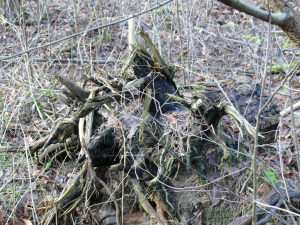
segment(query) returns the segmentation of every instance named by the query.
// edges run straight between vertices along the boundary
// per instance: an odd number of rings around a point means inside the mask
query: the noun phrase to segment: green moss
[[[283,181],[282,180],[278,180],[276,176],[275,172],[274,172],[271,170],[267,170],[267,175],[264,173],[261,174],[265,179],[266,180],[271,183],[277,184],[278,183],[284,184],[283,183]],[[265,182],[263,181],[262,180],[259,184],[259,185]]]
[[[285,93],[289,92],[289,89],[288,88],[284,88],[280,89],[278,93],[282,93],[280,94]]]
[[[202,86],[194,86],[193,88],[197,90],[204,91],[206,89]]]
[[[228,22],[227,25],[227,26],[231,27],[235,26],[235,23],[231,21],[232,22]]]
[[[271,72],[275,74],[277,74],[281,72],[284,72],[281,66],[279,65],[275,65],[271,67]],[[268,66],[267,69],[270,70],[270,66]]]
[[[262,43],[263,39],[257,36],[245,35],[243,36],[242,37],[242,38],[248,40],[252,43],[260,45]]]
[[[85,70],[85,74],[88,75],[90,73],[91,67],[87,67]]]
[[[225,219],[228,219],[229,217],[227,210],[225,210],[222,214],[220,218],[221,218],[221,221]]]
[[[38,102],[37,105],[38,103],[38,107],[41,111],[46,108],[46,105],[43,105]]]
[[[283,64],[283,69],[281,65],[277,65],[271,66],[271,71],[273,74],[284,73],[284,70],[287,70],[289,68],[289,64]],[[297,62],[298,61],[293,61],[290,67],[290,69],[292,69],[296,66]],[[267,69],[270,70],[270,66],[268,66]]]
[[[289,47],[289,43],[290,41],[288,38],[287,40],[283,40],[282,43],[282,47],[284,48],[288,48]]]
[[[56,82],[56,79],[52,77],[50,78],[52,83],[53,83],[53,86]]]
[[[5,164],[5,161],[6,163],[9,158],[7,153],[0,153],[0,165],[3,164]]]
[[[249,35],[245,35],[241,37],[244,39],[250,39],[251,36]]]
[[[48,91],[44,92],[42,96],[45,97],[52,98],[52,92],[50,90],[46,90]]]
[[[159,8],[157,11],[158,14],[165,13],[166,12],[171,13],[172,11],[168,8]]]
[[[205,27],[205,24],[203,23],[198,23],[197,22],[196,27]]]
[[[52,162],[50,161],[48,162],[47,162],[46,166],[46,170],[49,170],[52,165]]]
[[[206,214],[209,215],[208,220],[209,224],[226,224],[227,220],[229,217],[228,211],[226,210],[220,212],[218,207],[216,206],[214,207],[208,208]]]
[[[4,194],[8,194],[13,192],[13,189],[12,188],[8,188],[3,191]]]

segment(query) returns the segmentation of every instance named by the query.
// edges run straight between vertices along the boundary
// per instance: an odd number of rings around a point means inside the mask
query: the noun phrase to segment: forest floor
[[[135,13],[141,12],[155,6],[155,2],[143,1],[53,0],[47,4],[34,1],[25,1],[24,9],[27,20],[32,22],[24,26],[10,24],[0,25],[0,58],[13,55],[32,48],[39,47],[51,42],[55,43],[0,62],[0,224],[40,224],[47,210],[76,175],[75,162],[67,157],[62,160],[51,160],[40,166],[35,158],[29,154],[29,146],[35,141],[50,133],[55,125],[67,112],[69,107],[61,101],[59,95],[63,86],[57,79],[56,74],[62,74],[82,86],[84,82],[83,75],[102,76],[108,79],[118,77],[129,54],[127,22],[114,23]],[[175,81],[185,98],[192,98],[201,94],[204,88],[203,83],[220,82],[233,78],[245,76],[260,84],[266,67],[267,79],[265,90],[271,95],[282,82],[295,61],[299,61],[299,54],[285,34],[275,26],[271,26],[271,42],[268,65],[266,63],[269,25],[226,6],[216,1],[180,1],[179,6],[172,2],[136,18],[136,28],[147,32],[167,64],[176,66]],[[251,166],[250,157],[241,164],[233,161],[222,165],[212,165],[212,155],[206,165],[207,184],[203,187],[194,171],[183,165],[178,172],[175,185],[179,193],[179,201],[174,210],[189,209],[194,216],[180,224],[228,224],[251,209],[251,204],[243,199],[252,200],[252,181],[248,179],[251,173],[244,165]],[[261,163],[259,170],[260,175],[275,184],[283,184],[285,191],[300,191],[299,172],[293,134],[292,118],[290,114],[284,117],[279,117],[280,124],[275,140],[257,155]],[[114,224],[114,221],[104,220],[115,214],[114,206],[103,188],[98,193],[103,199],[93,196],[89,203],[78,205],[74,213],[73,224],[80,224]],[[133,195],[122,202],[124,224],[155,224],[138,204],[136,197]],[[296,75],[291,83],[292,89],[286,83],[275,96],[273,100],[281,111],[290,106],[290,89],[294,103],[300,100],[300,80]],[[131,189],[117,179],[120,174],[113,175],[105,173],[106,184],[119,196],[132,194]],[[279,210],[269,224],[291,224],[296,220],[300,225],[300,218]],[[224,117],[222,121],[223,130],[234,139],[239,140],[241,136],[239,128],[231,119]],[[259,195],[262,200],[275,192],[271,186],[259,179]],[[300,110],[294,112],[298,142],[300,138]],[[110,23],[114,24],[84,34],[85,30]],[[291,3],[296,11],[300,13],[300,2],[293,0]],[[63,41],[59,40],[79,32],[83,33]],[[94,87],[92,83],[87,83],[85,89],[91,91]],[[299,210],[299,201],[293,199],[294,206]],[[176,121],[179,115],[172,114],[171,120]],[[221,186],[232,192],[223,191]],[[97,169],[97,174],[101,174],[101,169]],[[137,40],[142,40],[137,33]]]

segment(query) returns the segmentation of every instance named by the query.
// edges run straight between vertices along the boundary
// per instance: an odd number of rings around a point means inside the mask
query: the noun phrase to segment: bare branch
[[[258,8],[242,0],[218,0],[221,2],[238,10],[261,20],[267,22],[269,22],[270,19],[269,18],[271,15],[271,22],[272,24],[280,26],[283,25],[285,20],[287,16],[285,13],[273,13],[269,14],[269,12]]]

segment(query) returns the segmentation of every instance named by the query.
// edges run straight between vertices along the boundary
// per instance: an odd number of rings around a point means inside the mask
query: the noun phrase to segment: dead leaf
[[[213,87],[209,87],[205,90],[210,91],[215,91],[219,89],[214,87]]]
[[[27,207],[24,207],[23,213],[24,217],[27,217],[28,219],[29,215]]]
[[[219,151],[218,147],[214,146],[212,146],[208,148],[206,155],[207,158],[209,163],[213,166],[217,166],[220,165],[221,161],[222,154],[221,151]]]
[[[239,132],[239,127],[236,125],[232,125],[231,127],[232,129],[235,133]]]
[[[144,213],[140,211],[130,215],[128,218],[125,218],[124,223],[124,225],[140,224],[148,224],[149,220],[148,222],[144,217]]]
[[[21,220],[27,225],[33,225],[33,224],[30,220],[26,219]]]
[[[219,187],[218,186],[214,186],[212,191],[211,194],[211,202],[212,206],[214,206],[218,204],[222,198],[222,192],[221,192]]]
[[[260,185],[258,189],[258,192],[260,196],[268,195],[270,191],[270,189],[266,183],[264,183]]]
[[[228,85],[232,85],[234,82],[235,81],[230,81],[229,80]]]
[[[162,72],[162,70],[160,64],[156,62],[154,65],[154,69],[160,72]]]

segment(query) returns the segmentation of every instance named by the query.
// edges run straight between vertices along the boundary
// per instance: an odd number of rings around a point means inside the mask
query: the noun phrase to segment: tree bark
[[[295,44],[296,47],[300,48],[300,16],[294,11],[292,7],[288,2],[289,1],[279,0],[264,0],[266,5],[268,6],[268,1],[269,3],[269,7],[272,13],[280,13],[285,14],[287,15],[284,21],[283,25],[279,26]]]
[[[300,16],[294,11],[292,7],[287,1],[283,0],[264,0],[265,4],[270,10],[270,12],[260,9],[242,0],[217,0],[240,11],[266,22],[271,22],[271,23],[280,27],[294,43],[296,47],[300,48]]]

